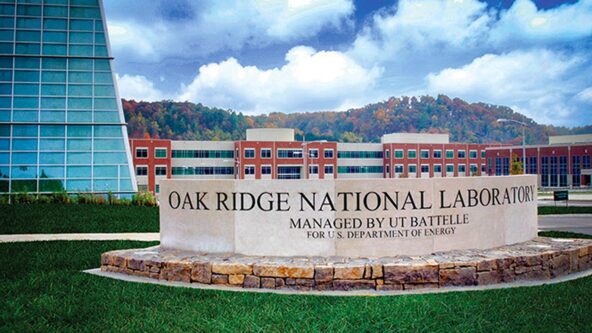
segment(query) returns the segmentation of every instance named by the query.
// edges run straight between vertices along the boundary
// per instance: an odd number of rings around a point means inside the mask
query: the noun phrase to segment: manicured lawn
[[[159,232],[159,213],[157,207],[149,207],[85,204],[19,204],[11,205],[1,204],[0,209],[0,234],[52,233],[76,233],[155,232]]]
[[[0,244],[0,331],[18,332],[253,332],[305,331],[370,332],[408,331],[413,332],[592,332],[592,317],[589,310],[592,297],[592,276],[565,283],[535,287],[473,292],[458,292],[442,294],[377,297],[339,297],[265,294],[196,290],[125,282],[84,274],[81,270],[98,267],[101,253],[110,250],[123,248],[146,247],[155,243],[127,242],[44,242]]]
[[[584,207],[578,207],[574,206],[570,207],[560,206],[543,206],[538,208],[538,214],[541,215],[567,214],[592,214],[592,206]]]

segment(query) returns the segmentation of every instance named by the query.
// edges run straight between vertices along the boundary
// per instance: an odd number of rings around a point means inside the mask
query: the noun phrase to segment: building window
[[[262,148],[261,151],[261,158],[271,158],[271,149],[269,148]]]
[[[333,158],[334,156],[334,150],[332,149],[324,149],[324,157],[327,158]]]
[[[481,164],[481,175],[484,175],[486,172],[486,166],[485,164]]]
[[[478,168],[477,164],[470,164],[470,173],[472,176],[476,176],[478,172]]]
[[[264,175],[271,175],[271,166],[267,165],[263,165],[265,166],[261,166],[261,174]]]
[[[454,157],[454,150],[446,150],[446,158],[449,159],[453,159]]]
[[[338,153],[337,157],[340,158],[383,158],[384,154],[382,150],[378,151],[338,151]]]
[[[424,159],[429,159],[430,153],[429,155],[429,150],[423,149],[421,151],[421,158]]]
[[[388,149],[386,150],[385,151],[385,157],[388,159],[390,159],[390,150]]]
[[[136,148],[136,158],[148,158],[148,148]]]
[[[160,192],[160,188],[159,184],[156,184],[155,187],[155,193],[159,193]]]
[[[441,159],[442,157],[442,151],[440,150],[434,150],[433,153],[433,158]]]
[[[459,176],[465,175],[466,173],[466,165],[462,164],[459,164],[458,166],[458,170]]]
[[[478,154],[477,150],[470,150],[469,153],[469,158],[472,159],[476,159],[478,155]]]
[[[179,167],[172,167],[172,175],[199,175],[197,176],[206,175],[234,175],[234,168],[232,167],[185,167],[181,166]]]
[[[309,152],[309,158],[318,158],[319,156],[319,150],[317,149],[309,149],[308,154]]]
[[[309,174],[318,174],[319,172],[319,170],[318,165],[310,165],[309,168]]]
[[[384,171],[384,167],[382,166],[338,166],[338,174],[356,174],[360,173],[364,174],[371,173],[378,173],[382,174]]]
[[[167,149],[165,148],[156,148],[155,151],[155,158],[167,158]]]
[[[396,164],[398,165],[395,165],[395,170],[394,170],[396,174],[402,174],[404,171],[404,166],[400,164]]]
[[[481,150],[481,158],[483,158],[483,160],[486,156],[486,151],[485,150]]]
[[[416,152],[416,150],[408,150],[408,158],[413,159],[417,157]]]
[[[235,153],[231,150],[172,150],[172,158],[229,158],[233,158]],[[238,156],[238,148],[237,150],[236,156]]]
[[[429,165],[423,164],[421,166],[421,172],[423,173],[427,173],[431,172],[429,170]]]
[[[248,148],[244,149],[244,158],[255,158],[255,149],[251,148]]]
[[[278,166],[277,169],[277,178],[280,179],[300,179],[300,170],[301,170],[299,166]]]
[[[390,173],[390,165],[388,164],[386,164],[385,169],[386,174],[389,175]]]
[[[148,167],[146,166],[136,166],[136,175],[139,176],[147,176],[148,174]]]
[[[246,165],[244,169],[245,175],[255,175],[255,166],[250,165]]]
[[[155,175],[158,176],[166,176],[167,174],[167,167],[165,166],[155,166]]]
[[[333,174],[334,172],[334,166],[332,165],[325,165],[324,168],[324,174]]]
[[[302,158],[302,149],[278,149],[277,152],[278,158]]]
[[[403,150],[399,149],[396,149],[394,155],[395,153],[395,158],[398,159],[402,159],[404,154]]]
[[[464,150],[458,150],[458,158],[466,158],[466,151]]]
[[[442,171],[442,165],[440,164],[435,164],[434,167],[434,173],[441,173]]]
[[[454,165],[452,164],[447,164],[446,167],[446,174],[448,174],[453,175],[454,173]]]
[[[417,166],[415,164],[412,164],[408,165],[408,173],[411,174],[415,174],[417,171]]]

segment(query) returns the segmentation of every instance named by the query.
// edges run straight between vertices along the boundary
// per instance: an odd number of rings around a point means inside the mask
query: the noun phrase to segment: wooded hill
[[[244,139],[246,128],[296,128],[297,139],[301,140],[304,133],[307,140],[327,140],[345,142],[379,142],[382,134],[397,132],[424,133],[449,133],[451,142],[491,143],[521,143],[521,127],[510,124],[496,122],[500,118],[509,118],[521,121],[529,124],[526,135],[528,144],[542,144],[547,143],[549,135],[559,135],[592,133],[592,125],[582,127],[570,128],[538,124],[531,119],[507,107],[480,103],[468,103],[458,98],[451,99],[443,94],[435,98],[428,96],[391,98],[385,101],[346,111],[324,111],[287,114],[276,112],[264,115],[248,116],[233,111],[207,107],[200,104],[168,101],[150,102],[122,101],[130,138],[163,138],[177,140],[233,140]]]

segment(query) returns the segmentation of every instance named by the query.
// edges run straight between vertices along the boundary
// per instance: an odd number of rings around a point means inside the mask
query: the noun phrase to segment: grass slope
[[[0,205],[0,234],[54,233],[77,233],[158,232],[159,228],[158,207],[119,206],[88,204],[16,204],[14,205]]]
[[[98,267],[101,252],[115,249],[151,246],[155,243],[125,242],[36,242],[26,243],[0,244],[0,294],[0,331],[21,332],[146,332],[201,332],[306,331],[366,332],[370,331],[457,332],[588,332],[592,331],[589,301],[592,297],[592,277],[555,285],[474,292],[386,297],[332,297],[262,294],[200,290],[131,283],[88,275],[80,270]]]

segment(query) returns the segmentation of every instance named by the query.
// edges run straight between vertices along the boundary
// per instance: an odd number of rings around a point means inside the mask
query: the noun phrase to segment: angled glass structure
[[[112,62],[102,3],[98,0],[0,0],[0,193],[17,192],[53,192],[58,191],[103,193],[110,192],[123,194],[137,191],[123,113],[113,71]]]

